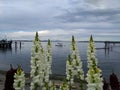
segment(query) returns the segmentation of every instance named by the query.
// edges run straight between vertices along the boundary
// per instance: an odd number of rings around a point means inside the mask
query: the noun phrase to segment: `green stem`
[[[79,87],[80,85],[80,90],[83,90],[83,84],[82,80],[80,80],[80,84]]]

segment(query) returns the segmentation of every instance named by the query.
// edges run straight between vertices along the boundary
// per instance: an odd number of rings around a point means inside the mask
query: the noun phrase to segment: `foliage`
[[[119,87],[119,81],[116,74],[114,72],[110,75],[109,80],[110,78],[110,85],[113,90],[119,90],[120,85]]]
[[[4,90],[16,90],[13,88],[14,78],[14,74],[16,73],[17,69],[14,69],[12,66],[13,65],[9,65],[11,66],[10,71],[9,69],[6,74],[5,86]]]

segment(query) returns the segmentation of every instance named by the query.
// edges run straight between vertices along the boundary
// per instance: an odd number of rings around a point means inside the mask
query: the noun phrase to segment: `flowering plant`
[[[16,90],[24,90],[25,82],[25,76],[24,71],[20,68],[22,67],[18,67],[17,71],[14,76],[14,81],[13,85],[15,89]]]
[[[71,87],[74,82],[74,76],[77,76],[80,82],[80,88],[83,89],[83,85],[81,81],[82,80],[84,80],[84,73],[82,68],[82,64],[79,53],[76,41],[75,40],[73,35],[72,37],[71,48],[71,52],[69,56],[68,55],[68,59],[66,63],[66,73],[67,77],[66,78],[68,82],[70,90],[71,88]]]
[[[88,87],[87,90],[103,90],[103,80],[101,76],[102,75],[101,72],[102,72],[100,68],[98,68],[98,62],[96,56],[96,51],[94,41],[91,35],[88,46],[88,55],[87,53],[88,57],[88,67],[89,69],[87,73],[87,78],[86,79],[88,83],[87,86]]]

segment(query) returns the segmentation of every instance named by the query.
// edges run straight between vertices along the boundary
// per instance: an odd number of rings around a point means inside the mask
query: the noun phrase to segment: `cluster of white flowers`
[[[54,82],[53,82],[49,90],[57,90]]]
[[[51,43],[49,39],[48,41],[45,54],[45,64],[44,62],[45,68],[44,72],[44,76],[43,80],[44,78],[43,84],[44,82],[42,89],[43,90],[55,90],[56,89],[54,85],[53,83],[52,85],[52,83],[49,79],[50,74],[52,74],[51,70],[52,58],[52,51],[51,53],[52,49],[51,51],[52,47],[51,49]]]
[[[69,86],[70,85],[74,83],[74,71],[71,57],[69,54],[68,59],[66,63],[66,78],[68,82]]]
[[[66,63],[66,75],[67,75],[66,79],[67,79],[69,84],[72,84],[74,81],[74,76],[77,76],[81,82],[81,80],[84,80],[84,73],[82,68],[82,64],[79,53],[76,41],[75,40],[73,35],[72,37],[71,49],[71,53],[68,57],[68,59]]]
[[[69,86],[66,82],[66,80],[64,80],[62,84],[62,86],[60,86],[59,90],[69,90]]]
[[[99,69],[101,68],[98,68],[97,64],[98,66],[98,62],[96,58],[96,51],[94,42],[92,37],[91,35],[88,47],[88,67],[89,69],[87,74],[87,78],[86,79],[88,83],[87,86],[88,87],[87,90],[103,90],[103,81],[102,83],[103,80],[101,76],[102,76],[101,72],[103,72]]]
[[[42,90],[47,90],[48,87],[51,87],[51,83],[49,79],[49,75],[51,74],[51,67],[52,61],[51,48],[51,44],[49,39],[48,42],[46,49],[47,49],[46,52],[43,48],[39,39],[39,36],[37,32],[36,34],[33,46],[32,47],[31,63],[31,76],[32,80],[31,85],[31,90],[37,90],[38,88],[42,88]]]
[[[42,90],[56,90],[56,87],[54,83],[50,81],[48,82],[44,82],[44,87],[43,85]]]
[[[13,85],[15,89],[16,90],[24,90],[25,82],[25,75],[23,70],[19,67],[17,70],[17,71],[14,76],[14,81]]]
[[[42,83],[41,77],[44,77],[44,74],[42,70],[45,66],[44,67],[44,63],[43,65],[40,63],[44,62],[44,55],[43,57],[44,53],[41,43],[39,39],[39,36],[37,32],[36,33],[36,34],[32,48],[31,59],[31,79],[32,77],[31,88],[30,86],[31,90],[37,90],[40,86]]]
[[[51,43],[49,39],[47,45],[46,49],[47,47],[46,52],[46,56],[45,54],[46,58],[45,59],[46,63],[45,61],[46,69],[46,80],[47,78],[46,82],[50,81],[49,80],[49,75],[52,74],[51,69],[52,59],[52,55],[50,54],[52,54],[51,50],[52,52],[51,47]]]

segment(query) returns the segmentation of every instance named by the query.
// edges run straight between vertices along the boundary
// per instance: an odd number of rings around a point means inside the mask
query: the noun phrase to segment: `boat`
[[[63,47],[64,46],[63,43],[58,43],[54,46]]]

